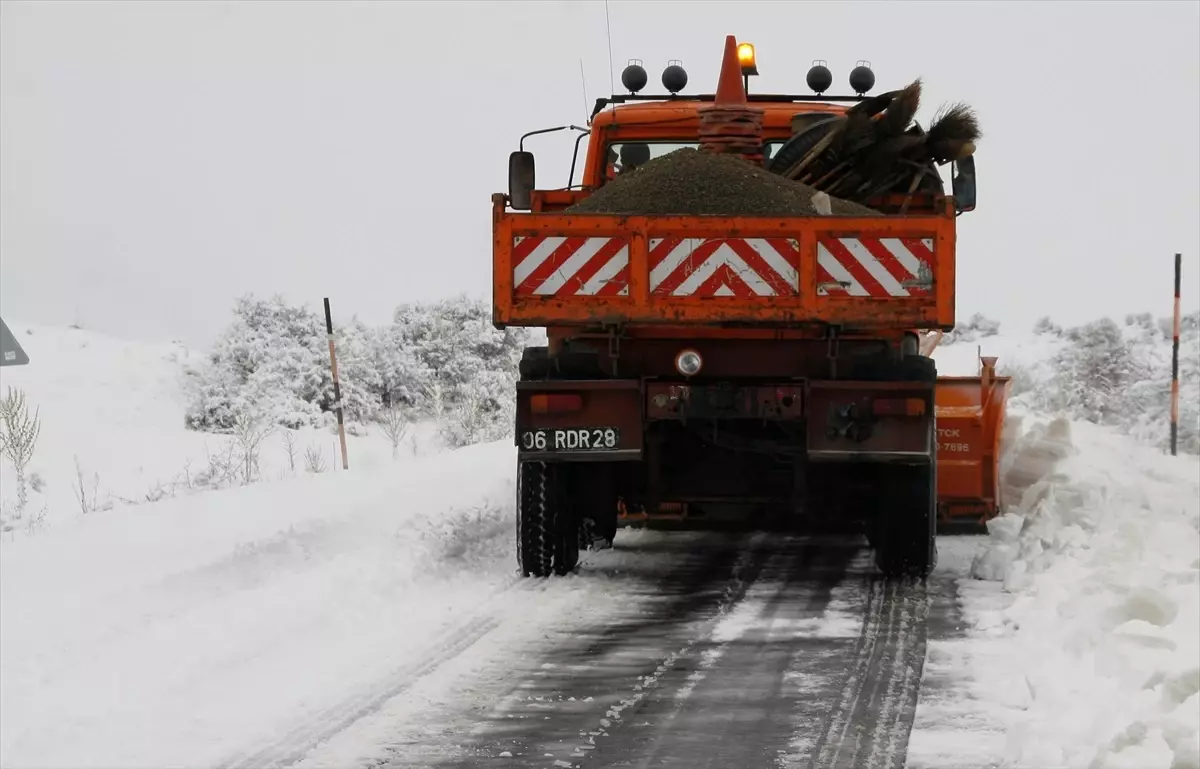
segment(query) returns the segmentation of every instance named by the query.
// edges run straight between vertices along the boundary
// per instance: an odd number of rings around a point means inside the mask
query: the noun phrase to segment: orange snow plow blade
[[[938,377],[935,393],[935,403],[938,433],[937,480],[939,528],[980,526],[999,512],[1001,500],[999,471],[1000,443],[1012,378],[995,375],[995,357],[983,357],[981,375],[973,377]]]

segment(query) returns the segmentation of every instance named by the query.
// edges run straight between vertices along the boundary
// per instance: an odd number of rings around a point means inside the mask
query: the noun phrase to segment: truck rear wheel
[[[547,577],[553,574],[564,575],[572,571],[579,562],[579,525],[577,516],[565,487],[563,468],[557,465],[531,461],[518,463],[517,504],[517,539],[518,561],[522,576]]]
[[[870,538],[875,551],[875,563],[886,577],[927,577],[936,565],[936,495],[935,464],[920,466],[900,466],[889,468],[887,482],[883,485],[887,500],[886,507],[876,514],[876,519],[868,524],[872,529]]]

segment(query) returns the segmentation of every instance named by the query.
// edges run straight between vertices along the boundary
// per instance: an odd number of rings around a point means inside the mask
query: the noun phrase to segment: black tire
[[[540,462],[518,462],[517,515],[517,552],[520,571],[523,576],[544,577],[569,574],[577,566],[579,557],[579,522],[570,496],[564,466]]]
[[[831,117],[813,123],[791,137],[786,143],[782,145],[772,158],[767,168],[770,173],[782,174],[799,161],[822,139],[839,123],[841,117]]]
[[[887,496],[875,522],[875,564],[885,576],[891,578],[915,577],[924,579],[933,571],[937,562],[936,535],[937,531],[936,460],[929,464],[916,466],[897,466],[888,469],[888,482],[882,485]]]
[[[548,540],[549,526],[548,518],[550,490],[546,463],[540,462],[518,462],[517,484],[517,551],[519,569],[523,576],[544,577],[551,575],[552,549]]]

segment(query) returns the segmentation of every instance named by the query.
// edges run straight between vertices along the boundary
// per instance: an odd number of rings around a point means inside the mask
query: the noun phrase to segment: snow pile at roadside
[[[250,486],[104,512],[5,544],[0,572],[0,765],[29,767],[113,767],[209,766],[271,748],[299,749],[412,678],[411,666],[443,647],[438,632],[496,602],[496,595],[515,581],[512,553],[514,448],[506,441],[397,464],[386,473],[339,473]]]
[[[1001,641],[984,660],[979,646],[973,663],[978,698],[1009,706],[1004,766],[1036,768],[1075,767],[1082,769],[1180,769],[1200,766],[1200,469],[1195,457],[1173,458],[1135,444],[1133,440],[1092,424],[1057,422],[1037,424],[1015,441],[1005,461],[1010,512],[989,523],[990,536],[971,565],[974,578],[1001,582],[1011,601],[963,585],[964,615],[974,626],[974,635]]]

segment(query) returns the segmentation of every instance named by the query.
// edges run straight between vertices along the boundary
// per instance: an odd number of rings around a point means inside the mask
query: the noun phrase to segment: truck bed
[[[757,217],[573,215],[558,213],[513,213],[505,210],[502,195],[494,200],[493,222],[494,320],[499,326],[549,326],[615,324],[695,323],[714,325],[789,326],[812,323],[837,324],[849,329],[952,328],[954,320],[955,217],[951,202],[937,215],[850,217]]]

